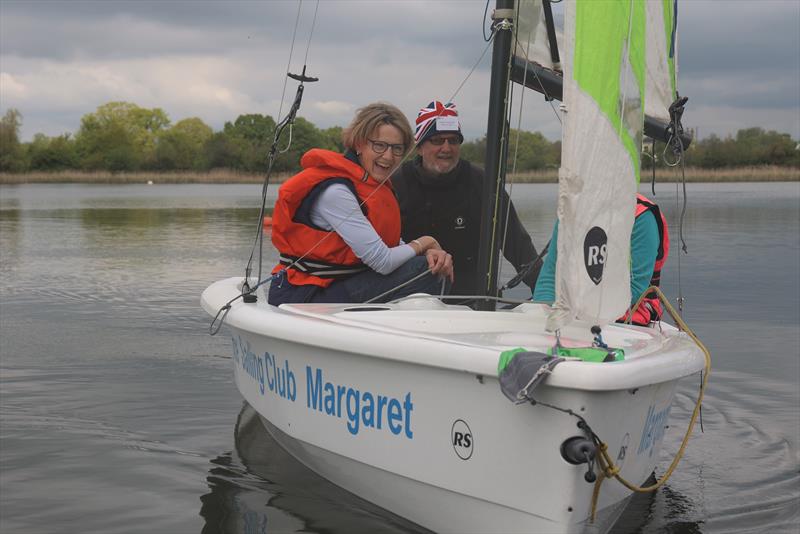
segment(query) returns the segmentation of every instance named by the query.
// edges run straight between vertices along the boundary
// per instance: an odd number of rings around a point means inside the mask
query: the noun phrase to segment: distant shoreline
[[[263,174],[245,173],[228,170],[215,170],[208,172],[125,172],[115,173],[103,171],[94,172],[76,171],[16,173],[0,173],[0,185],[58,183],[104,184],[187,184],[260,184],[264,179]],[[800,181],[800,168],[770,166],[710,169],[694,168],[686,168],[686,181],[695,183],[710,182],[783,182]],[[543,170],[510,175],[506,181],[516,183],[557,183],[557,169]],[[656,181],[663,183],[680,181],[681,173],[679,169],[657,169]],[[273,175],[271,183],[281,183],[291,176],[290,172]],[[641,176],[643,182],[650,180],[651,171],[643,170]]]

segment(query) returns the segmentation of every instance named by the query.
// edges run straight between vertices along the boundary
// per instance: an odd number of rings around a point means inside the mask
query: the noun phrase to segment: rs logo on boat
[[[458,419],[453,424],[451,430],[451,442],[455,452],[462,460],[467,460],[472,456],[474,444],[473,434],[465,421]]]

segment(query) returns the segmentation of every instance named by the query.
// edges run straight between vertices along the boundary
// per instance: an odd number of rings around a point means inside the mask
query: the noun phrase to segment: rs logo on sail
[[[604,265],[607,257],[607,234],[602,228],[595,226],[590,229],[587,233],[584,240],[584,256],[587,273],[594,284],[597,285],[602,281]]]

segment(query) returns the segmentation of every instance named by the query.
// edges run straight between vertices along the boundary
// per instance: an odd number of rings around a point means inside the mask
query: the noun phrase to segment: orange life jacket
[[[286,279],[293,285],[315,285],[327,288],[334,280],[346,277],[367,269],[341,237],[334,231],[327,231],[313,225],[309,219],[310,202],[303,203],[310,195],[314,196],[315,188],[324,182],[333,179],[345,183],[354,192],[365,216],[386,245],[392,247],[399,245],[401,221],[398,203],[389,181],[381,184],[369,175],[361,166],[338,153],[321,149],[312,149],[305,153],[300,162],[303,170],[285,182],[280,186],[272,217],[272,242],[281,254],[280,263],[273,268],[272,274],[287,268]]]
[[[659,235],[659,247],[651,279],[650,286],[660,287],[661,271],[666,261],[669,251],[669,237],[667,223],[657,204],[652,202],[641,194],[637,194],[637,202],[635,216],[637,218],[649,211],[653,213],[658,227]],[[655,294],[651,293],[644,298],[637,309],[633,310],[632,323],[646,326],[652,321],[657,321],[661,319],[663,312],[661,302]],[[627,322],[632,311],[628,311],[620,321]]]

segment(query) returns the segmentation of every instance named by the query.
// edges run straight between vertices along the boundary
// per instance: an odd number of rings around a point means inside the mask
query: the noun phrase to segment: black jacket
[[[451,293],[455,295],[484,294],[479,288],[476,271],[480,234],[482,183],[485,175],[483,170],[461,159],[455,169],[447,174],[432,177],[422,169],[419,156],[415,160],[406,162],[391,178],[398,198],[401,212],[402,226],[401,234],[404,241],[408,242],[422,235],[430,235],[437,239],[443,249],[453,255],[455,280]],[[503,190],[503,205],[509,205],[508,230],[503,255],[518,270],[538,256],[530,237],[522,225],[511,202]],[[541,265],[540,260],[537,266],[522,280],[530,287],[534,287]]]

